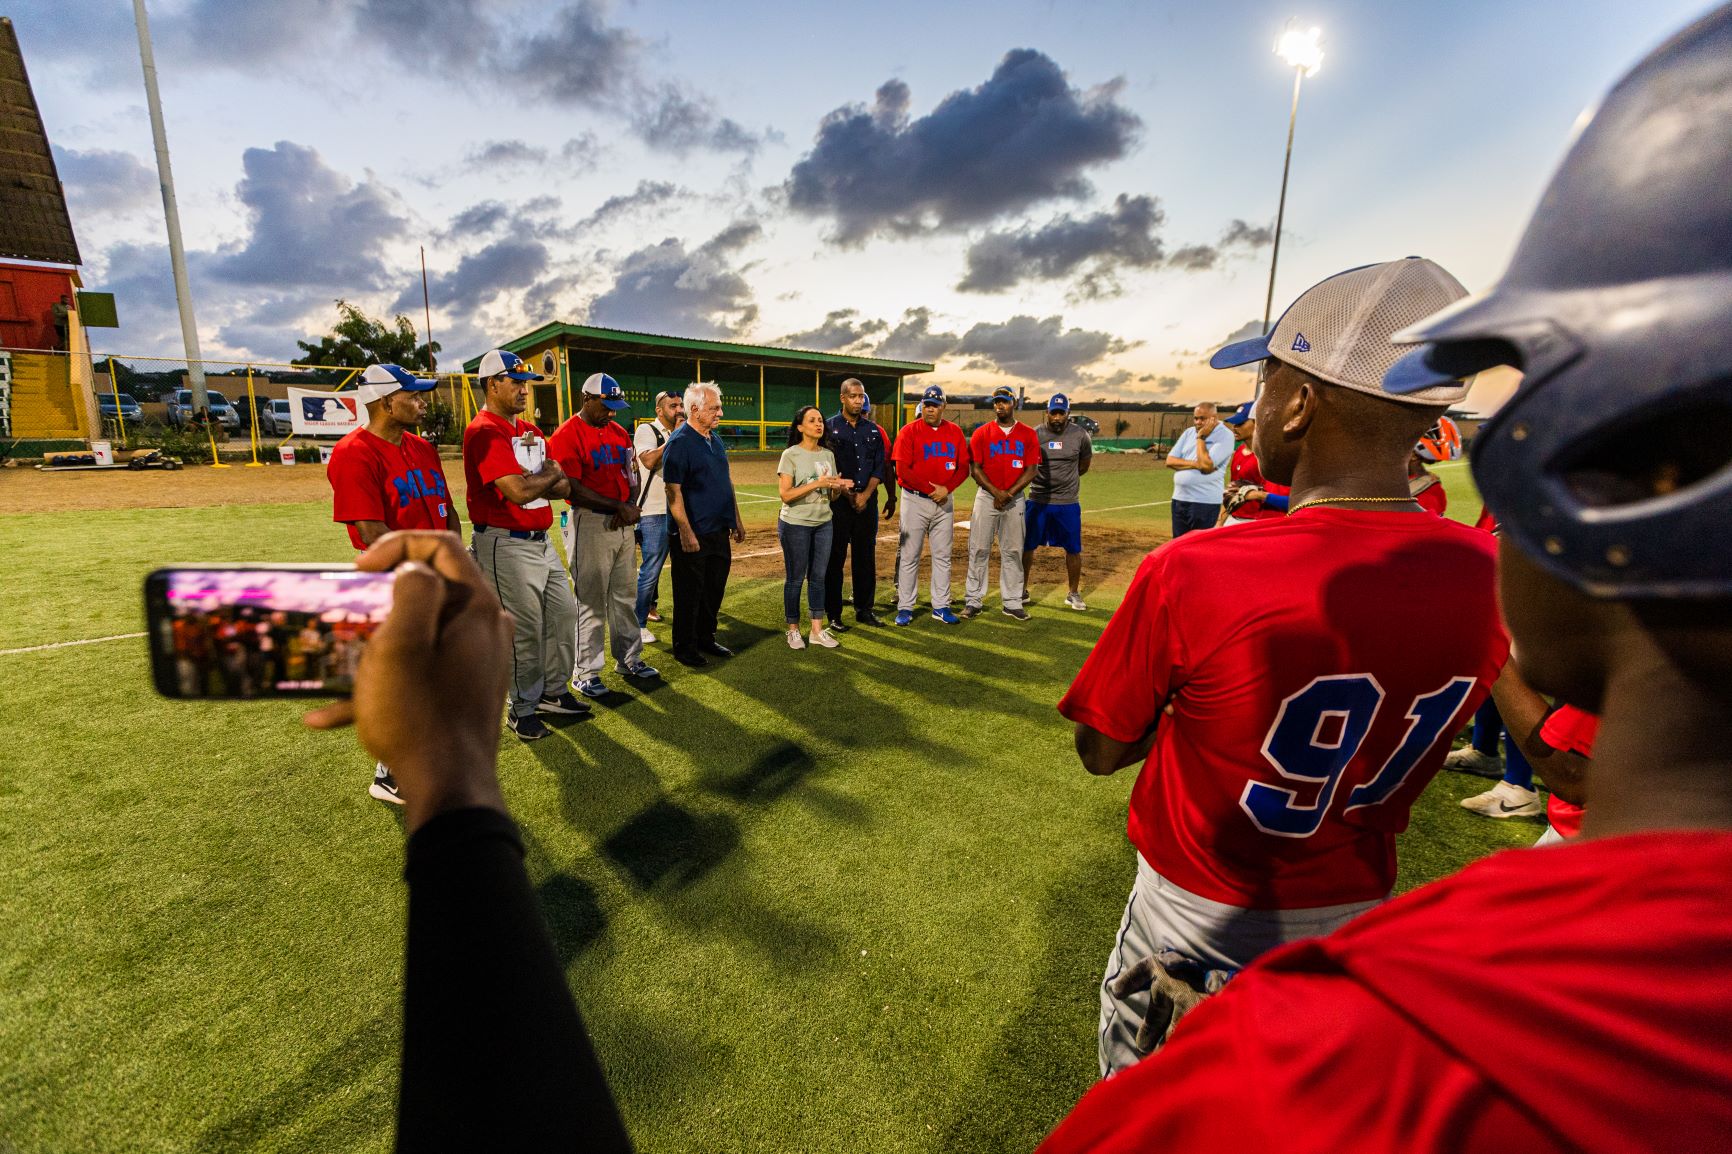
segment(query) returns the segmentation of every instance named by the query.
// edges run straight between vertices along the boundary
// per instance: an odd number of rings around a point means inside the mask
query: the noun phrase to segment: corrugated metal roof
[[[0,256],[77,266],[81,260],[61,185],[12,22],[0,16]]]
[[[499,346],[506,350],[519,353],[560,337],[573,342],[591,342],[636,347],[642,351],[707,353],[715,357],[751,363],[761,362],[802,367],[824,367],[839,371],[856,370],[869,375],[908,375],[931,372],[935,367],[930,363],[905,361],[704,339],[689,338],[553,322]],[[464,371],[472,374],[478,366],[480,357],[465,362]]]

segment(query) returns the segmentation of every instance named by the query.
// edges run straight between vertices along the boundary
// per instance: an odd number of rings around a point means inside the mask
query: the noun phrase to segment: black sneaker
[[[718,657],[727,658],[734,656],[734,651],[723,645],[712,640],[697,647],[700,653]]]
[[[959,616],[964,620],[970,620],[978,616],[982,610],[979,605],[965,605]]]
[[[883,627],[885,622],[873,612],[869,610],[856,614],[856,624],[872,627]]]
[[[1022,607],[1005,607],[1001,610],[1005,615],[1019,621],[1027,621],[1031,619],[1029,615]]]
[[[537,705],[537,712],[553,714],[581,716],[590,714],[592,711],[589,705],[577,699],[575,695],[568,691],[561,694],[543,697]]]
[[[508,728],[523,742],[532,742],[550,735],[552,730],[543,723],[537,715],[533,713],[522,717],[513,715],[508,718]]]
[[[369,790],[370,796],[378,800],[397,805],[405,805],[404,800],[400,794],[396,783],[388,768],[377,762],[375,775]]]
[[[848,631],[850,627],[841,620],[839,614],[836,617],[829,621],[827,626],[830,631],[834,633],[844,633]]]
[[[687,650],[675,650],[673,654],[675,660],[681,664],[691,668],[701,668],[706,666],[710,663],[699,653]]]

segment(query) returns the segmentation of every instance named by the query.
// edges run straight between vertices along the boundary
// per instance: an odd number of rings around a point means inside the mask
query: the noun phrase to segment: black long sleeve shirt
[[[836,458],[838,475],[854,482],[856,492],[863,490],[868,480],[874,476],[883,484],[888,484],[888,455],[877,425],[868,417],[862,416],[852,425],[843,414],[839,413],[826,421],[829,442]]]
[[[514,823],[499,811],[477,808],[441,813],[416,831],[407,843],[405,873],[409,896],[402,1063],[397,1135],[398,1151],[631,1151],[630,1142],[566,982],[523,864],[523,848]]]

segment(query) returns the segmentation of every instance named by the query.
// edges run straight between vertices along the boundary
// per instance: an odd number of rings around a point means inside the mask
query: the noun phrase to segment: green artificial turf
[[[756,579],[730,588],[722,637],[741,655],[701,674],[664,661],[665,686],[623,694],[534,747],[502,741],[501,774],[561,958],[642,1151],[993,1151],[1030,1149],[1094,1079],[1095,985],[1134,871],[1122,821],[1132,773],[1096,780],[1079,769],[1054,704],[1081,663],[1120,591],[1094,587],[1089,615],[1060,610],[1050,585],[1027,626],[991,613],[963,627],[848,632],[839,651],[789,652],[780,640],[779,583]],[[349,735],[304,732],[294,703],[174,704],[149,691],[141,640],[0,655],[0,1149],[12,1154],[89,1151],[388,1150],[392,1130],[403,922],[399,815],[365,795],[371,766]],[[167,560],[343,560],[350,552],[316,504],[0,517],[9,578],[0,588],[0,650],[137,631],[142,573]],[[1531,842],[1540,826],[1475,819],[1455,803],[1487,782],[1445,774],[1424,795],[1401,849],[1403,889],[1500,847]],[[1084,482],[1090,509],[1167,499],[1170,473],[1104,471]],[[1128,529],[1164,526],[1165,505],[1089,516]],[[746,548],[772,548],[765,504]],[[1478,510],[1452,477],[1453,513]]]

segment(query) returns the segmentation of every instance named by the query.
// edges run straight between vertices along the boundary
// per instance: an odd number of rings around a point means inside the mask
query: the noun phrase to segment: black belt
[[[476,532],[496,531],[506,533],[513,539],[536,541],[545,541],[547,536],[546,530],[511,530],[477,523],[473,526]]]

